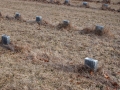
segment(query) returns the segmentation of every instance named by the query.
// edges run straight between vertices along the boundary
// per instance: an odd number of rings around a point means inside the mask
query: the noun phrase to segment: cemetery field
[[[0,11],[2,15],[0,18],[0,35],[6,34],[6,35],[10,36],[11,44],[10,42],[10,47],[6,48],[0,41],[0,90],[119,90],[120,88],[120,12],[96,9],[80,7],[75,7],[63,5],[59,5],[47,3],[31,1],[27,0],[28,1],[22,0],[0,0]],[[84,66],[84,58],[89,57],[98,60],[98,68],[96,72],[94,72],[88,68]],[[107,32],[101,36],[97,35],[94,33],[89,31],[91,28],[94,29],[95,25],[99,25],[104,26]],[[63,20],[69,20],[71,25],[67,28],[62,29],[58,27],[58,24],[63,22]],[[120,8],[120,4],[112,4],[118,2],[120,0],[111,0],[113,3],[109,5],[116,10]],[[45,23],[41,25],[34,22],[37,16],[42,16],[42,18]],[[22,20],[15,20],[10,17],[14,17],[16,12],[21,13]],[[99,9],[102,5],[101,3],[90,2],[91,6]],[[78,5],[82,3],[81,1],[77,0],[71,0],[73,5]],[[86,34],[83,30],[84,28],[89,28]]]

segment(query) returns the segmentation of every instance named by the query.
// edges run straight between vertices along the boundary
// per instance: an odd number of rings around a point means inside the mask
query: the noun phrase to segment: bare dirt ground
[[[119,90],[120,88],[120,13],[118,12],[107,11],[87,8],[74,7],[68,6],[34,2],[33,1],[11,0],[0,0],[0,11],[4,17],[2,19],[0,16],[0,35],[5,34],[9,35],[11,38],[11,42],[16,46],[18,51],[14,52],[5,48],[0,44],[0,90]],[[80,33],[83,28],[88,27],[92,27],[95,25],[102,25],[106,27],[111,35],[105,34],[107,35],[99,36],[92,33],[82,34]],[[90,57],[99,60],[99,70],[95,73],[90,70],[84,66],[84,57]],[[64,20],[69,20],[73,28],[69,31],[65,29],[63,30],[58,30],[57,25]],[[35,16],[42,16],[44,20],[48,22],[48,25],[43,25],[39,26],[37,23],[33,24],[29,23],[31,20],[35,20]],[[27,20],[27,22],[14,20],[9,20],[5,18],[6,15],[13,16],[15,12],[19,12],[23,19]],[[102,4],[98,3],[90,2],[90,4],[94,7],[100,8]],[[120,6],[118,5],[110,4],[111,7],[117,10]],[[72,1],[74,5],[78,5],[82,3],[76,0],[77,1]],[[111,0],[116,3],[120,0]]]

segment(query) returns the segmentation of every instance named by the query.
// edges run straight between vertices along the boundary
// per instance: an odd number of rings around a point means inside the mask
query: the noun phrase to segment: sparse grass
[[[10,15],[16,11],[21,13],[26,20],[30,19],[31,20],[37,15],[41,15],[44,19],[48,21],[48,26],[43,25],[39,26],[38,24],[31,24],[24,22],[19,22],[18,20],[14,20],[0,19],[0,35],[5,34],[11,37],[12,44],[17,47],[18,52],[14,52],[0,46],[0,89],[3,90],[9,89],[22,90],[84,90],[88,89],[90,90],[111,89],[111,90],[119,88],[116,84],[120,85],[120,62],[119,57],[120,59],[119,40],[120,38],[119,33],[120,33],[119,29],[120,23],[119,13],[115,13],[101,10],[100,11],[92,10],[88,8],[80,8],[82,9],[71,7],[54,5],[52,4],[48,4],[29,2],[27,1],[25,2],[17,0],[5,0],[0,2],[0,8],[3,15]],[[102,37],[91,33],[87,34],[80,35],[78,31],[74,31],[75,27],[69,27],[74,32],[68,32],[66,28],[62,31],[54,27],[49,27],[50,22],[51,24],[57,26],[58,22],[65,19],[70,20],[73,26],[78,26],[80,30],[84,27],[92,25],[99,24],[106,25],[106,27],[109,27],[110,32],[114,34],[115,38],[110,38],[104,35]],[[92,72],[88,67],[84,67],[84,57],[89,57],[99,60],[99,68],[96,73]],[[87,32],[92,32],[91,29],[88,28]],[[108,79],[107,77],[108,74]]]

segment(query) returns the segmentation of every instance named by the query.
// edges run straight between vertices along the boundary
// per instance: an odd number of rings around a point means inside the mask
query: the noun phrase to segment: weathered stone
[[[8,45],[10,42],[10,36],[4,35],[2,35],[2,44]]]
[[[98,60],[95,60],[91,58],[86,57],[85,60],[85,65],[95,71],[97,70],[98,64]]]
[[[66,20],[65,21],[64,19],[63,24],[68,25],[69,25],[70,21]]]
[[[36,16],[36,22],[41,22],[42,21],[42,17],[40,16]]]
[[[22,16],[20,14],[16,12],[15,15],[15,19],[18,19]]]
[[[104,26],[96,25],[96,26],[95,30],[99,31],[103,31],[104,30]]]

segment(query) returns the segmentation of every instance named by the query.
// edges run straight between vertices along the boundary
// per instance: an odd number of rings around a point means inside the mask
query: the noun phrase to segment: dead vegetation
[[[70,24],[65,24],[62,22],[63,23],[59,23],[57,26],[58,29],[65,29],[70,30],[71,28],[71,24],[69,23]]]
[[[44,17],[48,22],[43,23],[43,25],[33,24],[28,24],[25,22],[19,22],[19,20],[15,20],[1,19],[0,22],[0,35],[5,34],[11,36],[12,44],[10,44],[14,46],[14,49],[9,50],[5,47],[0,46],[0,89],[3,90],[11,89],[18,90],[87,90],[85,89],[92,90],[116,90],[120,88],[120,62],[119,58],[120,54],[119,47],[119,37],[120,39],[119,32],[119,28],[120,24],[119,23],[120,19],[119,17],[119,13],[115,13],[101,10],[97,11],[91,9],[81,8],[82,9],[72,7],[52,5],[50,3],[49,5],[42,3],[25,2],[16,0],[7,0],[0,2],[0,6],[4,16],[8,12],[10,16],[10,14],[17,10],[25,15],[25,20],[35,18],[36,14]],[[79,26],[79,30],[87,26],[93,25],[98,23],[99,24],[105,25],[111,33],[114,34],[115,38],[111,38],[107,36],[107,32],[102,36],[98,36],[100,32],[96,31],[97,35],[95,33],[95,26],[86,28],[83,30],[84,34],[80,35],[77,30],[75,33],[73,29],[77,29],[72,25]],[[87,56],[100,60],[98,61],[100,66],[97,72],[93,72],[88,68],[84,66],[84,58]],[[72,23],[66,26],[60,25],[61,28],[56,28],[58,22],[65,19],[69,19]],[[50,23],[49,22],[54,22],[52,24],[56,26],[55,28],[47,27]],[[69,32],[67,30],[70,30],[74,32]],[[38,30],[39,25],[41,30]]]
[[[94,34],[100,36],[104,36],[102,35],[112,37],[115,36],[109,32],[111,31],[107,28],[106,27],[102,30],[96,30],[96,27],[94,26],[90,27],[87,27],[80,31],[81,34]]]
[[[6,50],[10,50],[11,52],[20,53],[29,52],[30,51],[30,47],[29,47],[25,45],[21,45],[11,42],[10,44],[6,45],[2,44],[2,42],[0,42],[0,46],[6,49]]]
[[[67,1],[65,0],[63,4],[66,5],[70,5],[70,1]]]
[[[59,1],[58,1],[54,0],[56,1],[52,0],[47,3],[50,3],[60,5],[61,5],[63,4]]]
[[[62,22],[63,23],[60,23],[55,27],[59,30],[63,30],[72,31],[76,31],[78,29],[76,27],[72,26],[72,24],[71,23],[67,24],[66,24]]]
[[[120,2],[116,3],[119,4],[120,4]]]
[[[116,10],[119,12],[120,12],[120,9]]]
[[[101,9],[104,10],[108,10],[110,8],[106,5],[108,4],[102,4],[102,5]]]
[[[7,15],[5,18],[9,20],[15,20],[23,22],[25,22],[27,21],[23,19],[22,16],[18,17],[12,16]]]
[[[0,13],[0,17],[2,17],[1,11]]]
[[[111,0],[103,0],[103,3],[110,4],[111,2]]]
[[[85,4],[83,3],[80,7],[90,8],[90,7],[89,3]]]

